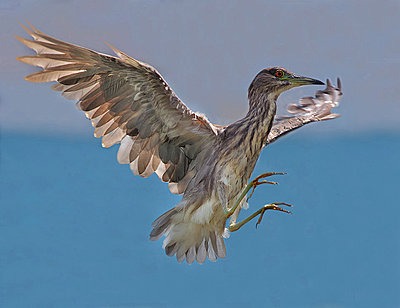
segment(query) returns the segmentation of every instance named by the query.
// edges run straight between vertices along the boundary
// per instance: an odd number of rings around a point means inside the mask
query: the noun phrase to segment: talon
[[[279,205],[284,205],[290,207],[294,207],[290,204],[289,204],[281,202],[282,203],[275,203],[271,204],[271,208],[269,209],[281,211],[287,213],[292,213],[289,211],[285,210],[280,207],[276,206]]]
[[[282,203],[272,203],[272,205],[284,205],[289,207],[293,207],[293,205],[281,202]]]
[[[260,179],[275,175],[284,175],[287,173],[272,172],[268,172],[270,173],[264,173],[258,176],[254,179],[251,182],[252,186],[252,190],[247,200],[250,199],[254,192],[256,187],[262,184],[269,184],[278,185],[278,183],[273,181],[265,181],[267,180],[260,181]]]
[[[258,226],[261,222],[263,217],[263,216],[265,212],[265,208],[260,214],[259,218],[256,224],[256,230]]]
[[[258,185],[266,183],[271,184],[277,185],[279,183],[277,182],[271,181],[267,181],[263,180],[265,181],[257,182],[259,183],[255,185],[259,186]]]
[[[289,204],[281,202],[282,203],[274,203],[265,205],[261,210],[259,218],[256,224],[256,229],[261,222],[263,217],[266,210],[275,210],[280,211],[291,214],[291,212],[284,209],[276,205],[284,205],[290,207],[294,207],[290,204]]]
[[[268,173],[264,173],[258,176],[252,181],[254,183],[259,181],[257,180],[268,177],[275,175],[285,175],[288,173],[274,172],[270,172]]]
[[[258,186],[256,185],[255,184],[252,188],[252,190],[248,198],[246,199],[249,200],[250,199],[254,192],[256,187]]]
[[[275,210],[281,211],[287,213],[291,213],[291,211],[288,211],[283,209],[279,207],[276,207],[272,209]]]

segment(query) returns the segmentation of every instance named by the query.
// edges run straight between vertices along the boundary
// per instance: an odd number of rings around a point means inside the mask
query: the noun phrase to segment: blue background
[[[399,224],[400,207],[397,200],[400,148],[400,135],[377,134],[343,138],[300,138],[295,134],[285,137],[265,149],[253,174],[268,171],[284,171],[289,174],[278,178],[280,186],[260,186],[250,200],[250,208],[244,215],[270,201],[282,201],[294,204],[293,215],[269,212],[257,230],[253,221],[226,240],[228,255],[226,259],[199,265],[178,264],[175,259],[166,257],[160,243],[148,241],[152,221],[178,201],[154,175],[147,179],[132,176],[128,167],[116,163],[116,148],[103,150],[97,140],[43,137],[5,133],[2,137],[0,232],[0,299],[3,307],[220,307],[228,304],[233,307],[395,307],[399,305]]]

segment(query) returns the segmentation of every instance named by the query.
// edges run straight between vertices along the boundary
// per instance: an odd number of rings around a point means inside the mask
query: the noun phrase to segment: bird
[[[244,117],[229,125],[224,126],[211,123],[206,116],[192,111],[180,100],[161,75],[154,67],[131,57],[110,45],[116,57],[97,52],[62,41],[41,32],[28,22],[30,28],[21,25],[32,39],[14,36],[22,43],[35,51],[36,55],[16,57],[20,61],[43,69],[24,78],[30,82],[55,82],[51,88],[62,93],[65,98],[77,101],[77,107],[84,112],[95,128],[94,135],[102,139],[102,146],[107,148],[120,143],[117,158],[119,163],[129,165],[134,174],[147,177],[154,173],[164,182],[168,183],[171,192],[182,196],[181,201],[154,221],[150,235],[152,242],[164,237],[163,245],[166,255],[175,257],[179,263],[185,261],[190,264],[196,261],[201,264],[208,260],[215,261],[226,257],[225,239],[248,222],[258,216],[257,226],[268,209],[290,213],[284,206],[292,206],[283,202],[268,203],[242,221],[236,222],[241,209],[248,207],[248,201],[257,186],[264,184],[277,184],[267,178],[285,174],[280,172],[266,172],[250,181],[251,175],[262,149],[282,136],[308,123],[333,119],[340,116],[331,112],[332,107],[337,106],[342,95],[340,78],[335,88],[329,79],[325,90],[319,90],[315,97],[304,97],[296,104],[289,105],[288,110],[292,115],[276,118],[276,101],[281,93],[295,87],[306,85],[324,85],[320,80],[297,75],[282,67],[272,67],[261,70],[250,84],[248,91],[249,110]]]

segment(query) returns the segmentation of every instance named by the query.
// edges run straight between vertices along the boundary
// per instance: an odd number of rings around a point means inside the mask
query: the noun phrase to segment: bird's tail
[[[161,236],[165,236],[163,247],[168,256],[176,255],[177,261],[180,263],[186,259],[187,263],[192,264],[195,260],[200,264],[204,263],[207,258],[211,261],[215,262],[218,258],[225,258],[226,254],[226,250],[223,237],[223,231],[218,230],[210,224],[200,224],[184,218],[184,212],[178,208],[173,208],[162,215],[155,220],[152,225],[153,229],[150,235],[150,239],[154,241],[158,240]]]

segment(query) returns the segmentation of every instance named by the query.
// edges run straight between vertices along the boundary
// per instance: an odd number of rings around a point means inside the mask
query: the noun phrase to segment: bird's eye
[[[275,76],[279,78],[283,77],[284,74],[282,70],[278,70],[275,72]]]

